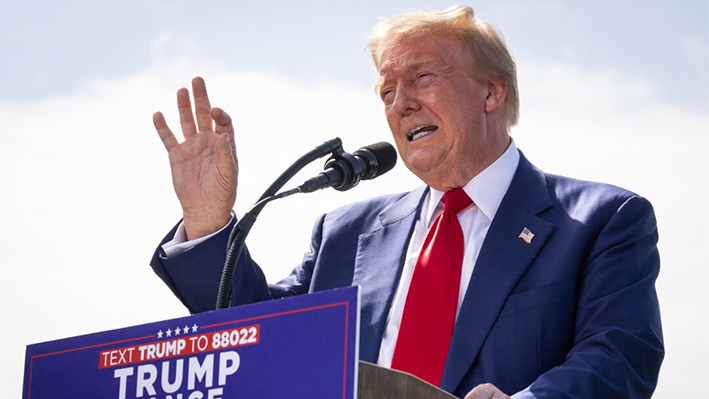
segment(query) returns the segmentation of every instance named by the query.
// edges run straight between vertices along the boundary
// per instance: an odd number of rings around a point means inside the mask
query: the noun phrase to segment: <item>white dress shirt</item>
[[[511,182],[519,162],[519,155],[513,140],[504,154],[466,184],[463,189],[473,201],[472,205],[457,214],[463,232],[465,248],[456,314],[456,319],[461,306],[481,247],[491,223]],[[377,363],[379,366],[390,368],[406,297],[415,265],[424,241],[433,222],[443,212],[444,206],[440,201],[445,192],[430,189],[422,205],[422,209],[414,228],[407,252],[406,259],[402,273],[387,320]]]

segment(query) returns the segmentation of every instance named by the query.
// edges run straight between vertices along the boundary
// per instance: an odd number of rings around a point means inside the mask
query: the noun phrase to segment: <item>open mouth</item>
[[[408,141],[413,141],[426,136],[438,129],[438,126],[428,125],[419,126],[409,131],[408,136]]]

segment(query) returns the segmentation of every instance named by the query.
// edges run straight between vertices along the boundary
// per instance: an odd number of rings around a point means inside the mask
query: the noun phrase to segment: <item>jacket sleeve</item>
[[[156,250],[150,263],[154,271],[165,283],[191,313],[199,313],[215,309],[219,285],[223,268],[226,258],[226,247],[230,232],[237,221],[233,220],[227,227],[217,234],[201,243],[179,254],[167,257],[161,246],[171,240],[174,235],[179,223],[167,234]],[[263,271],[251,257],[248,247],[244,246],[238,261],[235,273],[232,306],[248,304],[276,298],[280,298],[308,292],[321,240],[324,215],[316,223],[311,242],[311,250],[305,255],[302,263],[295,268],[289,277],[275,284],[267,284]]]
[[[222,272],[226,257],[226,246],[230,232],[236,222],[234,219],[228,226],[216,235],[193,247],[179,254],[167,257],[162,248],[163,244],[171,240],[180,223],[174,227],[162,241],[156,250],[150,263],[154,271],[166,284],[191,313],[197,313],[214,310],[216,306],[217,295]],[[259,302],[270,298],[265,278],[261,269],[251,258],[248,248],[244,247],[236,268],[233,305]]]

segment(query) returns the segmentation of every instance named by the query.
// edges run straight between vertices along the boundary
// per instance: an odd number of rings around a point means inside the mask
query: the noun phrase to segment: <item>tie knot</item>
[[[455,214],[459,213],[461,211],[466,208],[473,203],[473,202],[462,188],[456,188],[456,189],[446,192],[443,196],[441,200],[445,205],[445,209]]]

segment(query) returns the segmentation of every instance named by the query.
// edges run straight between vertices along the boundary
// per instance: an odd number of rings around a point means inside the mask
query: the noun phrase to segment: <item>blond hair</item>
[[[380,69],[381,54],[388,45],[401,36],[414,37],[447,34],[452,35],[460,40],[469,67],[467,72],[472,78],[477,80],[504,79],[508,88],[505,102],[505,115],[508,129],[516,124],[519,118],[519,97],[517,85],[516,66],[507,48],[501,33],[487,22],[475,18],[473,9],[466,6],[454,6],[440,11],[417,11],[387,18],[381,21],[373,28],[369,42],[369,48],[377,70]]]

